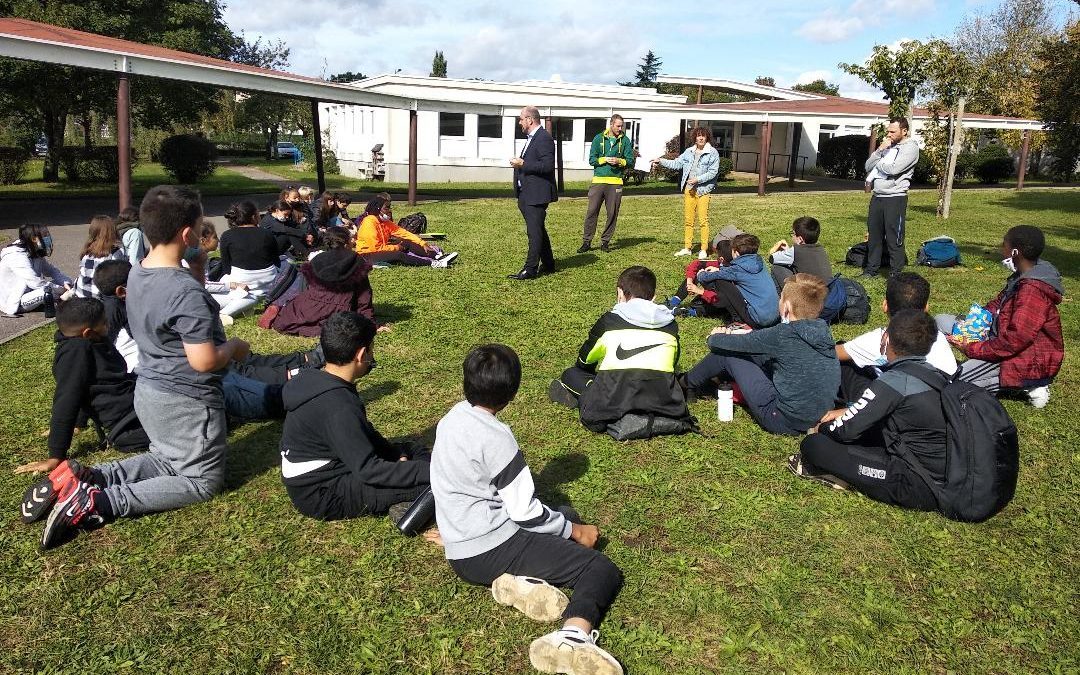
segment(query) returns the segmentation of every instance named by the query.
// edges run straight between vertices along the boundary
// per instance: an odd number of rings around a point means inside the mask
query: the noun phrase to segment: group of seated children
[[[444,253],[441,249],[425,241],[418,235],[394,223],[391,202],[387,196],[377,195],[368,202],[363,213],[360,217],[356,235],[356,252],[362,256],[371,264],[400,264],[408,266],[426,266],[436,268],[446,268],[458,256],[457,252]]]

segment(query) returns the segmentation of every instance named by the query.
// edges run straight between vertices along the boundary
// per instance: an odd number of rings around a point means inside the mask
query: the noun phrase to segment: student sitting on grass
[[[51,312],[62,295],[72,288],[73,280],[53,265],[46,259],[53,254],[53,242],[47,227],[39,224],[25,224],[19,227],[17,240],[0,249],[0,316],[17,316],[24,312],[34,310],[45,305],[47,312]]]
[[[56,386],[53,398],[48,442],[49,459],[29,463],[18,467],[14,473],[50,472],[66,459],[78,418],[83,411],[106,431],[108,443],[124,452],[147,449],[149,440],[135,412],[133,404],[136,377],[128,373],[123,358],[109,340],[104,306],[101,301],[91,298],[73,298],[58,307],[56,320],[57,328],[52,368]],[[25,520],[31,509],[24,503],[22,515]]]
[[[709,268],[698,272],[697,281],[703,289],[712,290],[716,295],[716,299],[708,304],[726,312],[732,320],[741,322],[757,329],[773,325],[778,321],[777,307],[778,295],[776,287],[758,251],[760,244],[758,237],[750,234],[741,234],[732,239],[732,260],[730,264],[716,269]]]
[[[94,284],[100,293],[100,299],[104,306],[108,332],[108,339],[124,359],[128,372],[133,372],[138,363],[138,347],[131,335],[125,299],[127,280],[133,264],[125,260],[111,260],[98,265],[94,272]]]
[[[375,324],[355,312],[340,312],[330,317],[323,326],[320,342],[327,364],[320,370],[306,370],[286,383],[283,396],[287,411],[281,441],[282,479],[293,505],[303,514],[313,518],[331,520],[386,513],[392,505],[413,500],[428,487],[430,452],[390,443],[368,422],[365,405],[357,393],[354,382],[368,373],[375,366],[374,351]]]
[[[704,270],[713,271],[730,264],[732,257],[731,240],[718,237],[713,242],[711,259],[694,259],[686,266],[684,278],[678,289],[665,303],[677,316],[706,317],[723,317],[728,313],[717,305],[719,298],[716,292],[696,283],[697,273]],[[682,303],[689,298],[688,307],[681,307]]]
[[[633,266],[624,270],[617,280],[617,305],[597,320],[579,351],[576,365],[564,371],[560,378],[552,381],[548,391],[551,401],[580,409],[580,418],[586,428],[601,434],[611,424],[629,413],[684,419],[690,417],[684,395],[674,376],[680,350],[677,324],[670,309],[654,303],[656,277],[652,271],[642,266]]]
[[[821,230],[820,222],[813,217],[803,216],[795,219],[792,225],[792,240],[791,244],[784,240],[778,241],[769,251],[769,260],[772,265],[771,272],[778,288],[782,287],[785,280],[794,274],[800,272],[809,273],[828,284],[833,278],[831,263],[827,252],[818,242]]]
[[[428,244],[417,235],[399,226],[394,222],[390,200],[381,196],[376,196],[368,202],[364,212],[360,217],[356,238],[356,252],[365,258],[371,265],[396,263],[408,266],[427,266],[435,268],[446,268],[458,256],[458,252],[444,253],[438,248]]]
[[[788,467],[795,474],[838,489],[851,487],[876,501],[917,510],[936,510],[937,502],[931,488],[903,459],[888,450],[901,440],[934,481],[944,481],[946,466],[946,426],[940,393],[906,370],[913,369],[939,377],[943,385],[947,378],[924,359],[936,340],[937,330],[933,319],[922,310],[906,309],[894,313],[882,339],[888,362],[880,376],[871,382],[861,397],[851,407],[832,410],[823,416],[816,432],[803,439],[799,453],[788,458]]]
[[[431,482],[436,505],[438,536],[450,565],[461,578],[473,584],[491,587],[496,602],[517,608],[535,621],[565,620],[562,628],[533,641],[528,652],[533,666],[542,672],[578,675],[622,675],[620,663],[595,644],[597,626],[622,587],[622,573],[606,556],[594,550],[600,532],[595,526],[576,523],[537,500],[532,476],[510,428],[495,416],[514,399],[521,381],[521,365],[516,353],[506,345],[491,344],[473,348],[463,363],[463,385],[466,400],[456,404],[439,422],[432,455]],[[554,586],[570,586],[574,591],[571,600]]]
[[[715,380],[734,381],[738,386],[750,414],[758,424],[771,433],[797,435],[817,425],[822,415],[832,407],[841,380],[834,342],[828,326],[819,316],[827,293],[827,286],[811,274],[797,273],[786,282],[779,300],[780,325],[735,335],[730,328],[721,327],[713,330],[707,342],[711,352],[685,374],[685,383],[690,392],[697,394],[715,391]]]
[[[183,186],[157,186],[144,195],[139,220],[152,248],[140,265],[133,267],[127,288],[129,323],[141,351],[134,397],[134,408],[150,441],[149,452],[84,470],[71,460],[59,464],[39,486],[42,510],[34,516],[39,518],[58,500],[48,517],[40,545],[45,550],[66,541],[76,530],[93,529],[118,518],[175,509],[212,498],[224,485],[226,441],[225,403],[221,381],[224,369],[232,360],[242,360],[250,351],[247,343],[237,338],[227,339],[218,316],[217,306],[203,286],[205,255],[196,247],[203,210],[197,193]],[[180,266],[185,257],[190,261],[190,271]]]
[[[1049,386],[1060,369],[1065,353],[1060,315],[1057,306],[1062,301],[1064,290],[1060,273],[1051,263],[1040,259],[1045,246],[1045,236],[1039,228],[1020,224],[1007,231],[1002,242],[1003,265],[1012,272],[1001,292],[984,307],[994,316],[989,336],[985,341],[963,343],[952,337],[952,329],[958,317],[940,314],[937,319],[938,327],[968,359],[961,364],[960,378],[995,393],[1001,390],[1021,391],[1036,409],[1044,407],[1049,399]]]
[[[127,259],[127,253],[121,245],[120,237],[115,223],[111,217],[100,215],[94,217],[90,222],[87,240],[82,249],[79,270],[75,285],[75,296],[83,298],[100,297],[99,289],[93,283],[94,270],[96,266],[106,261]]]
[[[841,365],[841,398],[845,404],[855,401],[880,373],[887,360],[882,349],[884,329],[879,328],[863,334],[849,341],[837,344],[836,353]],[[910,309],[927,312],[931,285],[921,276],[913,272],[902,272],[888,279],[881,310],[889,317],[897,312]],[[944,335],[939,334],[926,357],[926,361],[950,377],[956,370],[957,364],[949,343]]]

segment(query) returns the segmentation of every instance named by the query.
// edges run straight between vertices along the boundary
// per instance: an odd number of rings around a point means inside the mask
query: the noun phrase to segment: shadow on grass
[[[374,303],[374,309],[375,315],[382,324],[404,321],[411,319],[413,315],[413,310],[411,305],[398,304],[394,303]]]
[[[401,388],[400,382],[395,381],[388,381],[379,383],[358,391],[358,394],[365,405],[369,405],[383,397],[393,394]]]
[[[560,273],[568,270],[586,266],[597,261],[598,255],[594,253],[586,253],[582,254],[575,254],[565,258],[556,258],[556,276]]]
[[[229,441],[226,463],[225,491],[230,492],[240,488],[267,470],[278,465],[280,458],[280,444],[282,429],[280,421],[250,423],[261,425],[242,439]]]

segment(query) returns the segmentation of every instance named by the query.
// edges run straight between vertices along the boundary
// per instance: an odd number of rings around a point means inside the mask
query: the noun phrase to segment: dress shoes
[[[530,280],[538,278],[539,274],[538,272],[527,270],[529,269],[523,269],[517,273],[512,274],[508,275],[508,278],[516,280]]]

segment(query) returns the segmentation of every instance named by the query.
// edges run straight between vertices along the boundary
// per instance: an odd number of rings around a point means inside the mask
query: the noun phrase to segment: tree
[[[258,92],[252,92],[240,104],[237,111],[237,124],[243,127],[257,128],[262,135],[266,144],[267,159],[277,158],[277,142],[282,126],[291,113],[296,114],[296,105],[304,103],[281,95]],[[280,69],[288,67],[290,49],[281,41],[263,43],[261,37],[252,42],[243,41],[234,52],[233,61],[263,68]]]
[[[823,79],[818,79],[806,84],[796,84],[791,87],[794,90],[812,93],[817,93],[832,96],[839,96],[839,90],[838,85],[834,84],[828,83]]]
[[[127,0],[120,12],[116,3],[108,0],[11,0],[3,3],[4,14],[79,30],[226,59],[235,45],[235,37],[223,21],[219,0]],[[59,173],[58,158],[68,117],[73,112],[88,120],[92,112],[111,117],[115,113],[115,75],[70,67],[0,58],[0,81],[4,82],[1,105],[44,133],[49,148],[43,170],[43,180],[56,181]],[[181,120],[196,120],[201,111],[213,105],[211,88],[137,77],[132,77],[133,115],[137,121],[160,128]]]
[[[1047,144],[1053,155],[1051,170],[1054,176],[1066,180],[1071,180],[1080,161],[1080,20],[1073,20],[1060,38],[1046,40],[1037,54],[1041,65],[1037,72],[1037,80],[1035,109],[1039,119],[1043,121],[1047,129]]]
[[[660,73],[662,65],[662,61],[652,50],[648,50],[638,67],[633,81],[617,83],[623,86],[650,87],[656,87],[656,80]]]
[[[910,121],[916,96],[920,88],[924,86],[928,79],[928,65],[932,57],[931,48],[917,40],[903,42],[895,52],[888,45],[878,45],[874,47],[871,57],[863,65],[840,63],[838,67],[848,73],[856,76],[873,86],[882,90],[890,104],[889,113],[892,118],[908,117]]]
[[[760,86],[774,87],[776,86],[774,78],[767,76],[759,76],[755,78],[755,84],[762,85]]]
[[[331,75],[328,79],[329,82],[344,83],[366,79],[365,75],[359,72],[345,71],[346,72]]]
[[[434,55],[430,75],[432,77],[447,78],[447,62],[442,51],[436,51]]]

